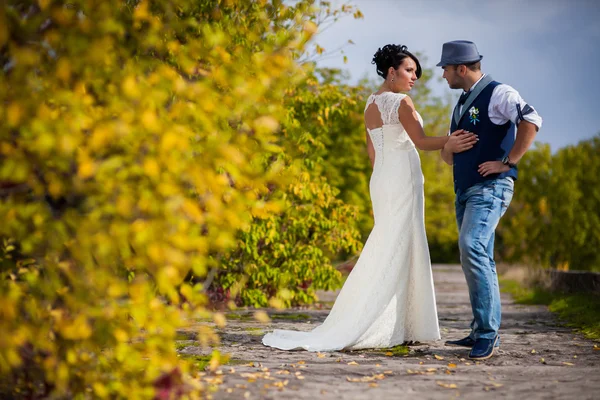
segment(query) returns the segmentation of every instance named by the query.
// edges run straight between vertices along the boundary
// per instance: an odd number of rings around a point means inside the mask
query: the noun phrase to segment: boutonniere
[[[479,122],[478,116],[479,112],[479,109],[475,107],[471,107],[469,110],[470,118],[471,124],[472,122],[475,126],[477,122]]]

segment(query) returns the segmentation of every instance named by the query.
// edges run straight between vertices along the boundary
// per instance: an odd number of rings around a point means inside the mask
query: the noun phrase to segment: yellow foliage
[[[196,385],[186,385],[191,366],[177,357],[174,344],[177,329],[185,328],[192,316],[207,312],[201,286],[182,283],[191,271],[199,280],[214,263],[212,255],[234,248],[238,231],[249,226],[253,214],[267,216],[281,210],[281,199],[264,197],[269,190],[286,185],[296,170],[265,162],[281,152],[276,135],[287,115],[283,102],[286,91],[303,77],[302,67],[295,61],[309,35],[316,31],[311,0],[284,7],[279,0],[265,1],[262,7],[255,1],[143,1],[135,2],[80,0],[74,2],[41,0],[25,14],[20,2],[9,0],[0,6],[0,44],[2,60],[8,60],[0,77],[0,102],[5,105],[0,115],[6,123],[0,125],[0,221],[0,275],[0,374],[17,378],[12,388],[31,397],[153,398],[157,379],[176,370],[183,374],[181,386],[172,390],[202,390]],[[219,342],[216,333],[207,326],[198,329],[198,342],[206,347]],[[215,369],[226,358],[215,352],[210,367]],[[223,315],[215,314],[215,324],[224,325]],[[40,393],[43,387],[53,388],[51,393]],[[262,12],[268,6],[275,12]]]

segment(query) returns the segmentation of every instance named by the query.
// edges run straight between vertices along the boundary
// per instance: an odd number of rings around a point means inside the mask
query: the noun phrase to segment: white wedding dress
[[[373,94],[368,99],[366,108],[373,102],[378,106],[384,126],[368,131],[375,150],[375,161],[370,183],[370,191],[375,223],[358,260],[340,292],[328,316],[322,324],[308,332],[277,330],[264,336],[262,341],[264,345],[285,350],[300,349],[311,351],[335,351],[343,349],[382,348],[392,347],[407,341],[432,341],[440,338],[430,259],[424,223],[424,179],[417,150],[399,120],[398,110],[403,94],[385,92],[378,95]]]

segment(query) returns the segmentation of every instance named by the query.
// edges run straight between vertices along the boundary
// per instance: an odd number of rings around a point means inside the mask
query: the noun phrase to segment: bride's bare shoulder
[[[414,110],[415,108],[415,106],[412,99],[409,95],[403,94],[402,95],[403,97],[401,98],[400,103],[400,108],[403,109],[407,109]]]

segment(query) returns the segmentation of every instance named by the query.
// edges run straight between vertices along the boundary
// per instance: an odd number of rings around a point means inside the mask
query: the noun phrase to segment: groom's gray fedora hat
[[[481,60],[483,56],[479,54],[476,46],[473,42],[464,40],[457,40],[455,41],[447,42],[443,44],[441,59],[441,61],[436,65],[441,67],[449,65],[456,65],[473,63]]]

